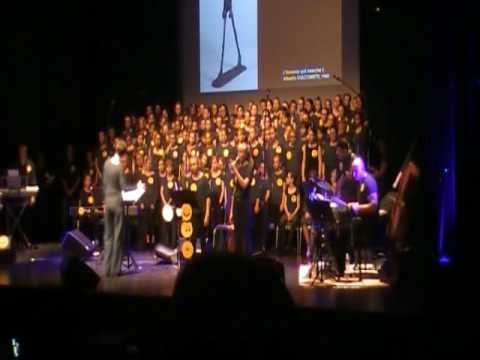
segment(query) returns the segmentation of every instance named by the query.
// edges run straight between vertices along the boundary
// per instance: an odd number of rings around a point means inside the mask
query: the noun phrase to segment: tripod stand
[[[324,282],[324,278],[325,262],[323,256],[323,248],[325,237],[325,232],[323,226],[317,226],[317,230],[312,230],[312,233],[315,235],[314,240],[315,246],[314,244],[314,249],[312,263],[312,267],[310,270],[309,278],[313,273],[316,276],[312,279],[311,286],[313,286],[316,280],[320,277],[320,282],[322,283]]]
[[[124,253],[122,259],[122,267],[126,267],[127,271],[131,271],[132,267],[135,273],[139,272],[140,268],[137,263],[135,259],[132,255],[130,248],[130,234],[126,231],[130,229],[130,223],[129,214],[130,216],[129,208],[130,204],[128,202],[124,202],[124,215],[125,223],[123,228],[124,246]]]
[[[232,6],[232,0],[224,0],[224,7],[222,15],[224,21],[223,32],[222,51],[220,69],[219,73],[216,79],[212,81],[212,86],[216,88],[220,88],[224,86],[238,76],[247,69],[246,66],[242,65],[240,48],[235,23],[233,11]],[[237,65],[232,68],[224,73],[223,71],[226,29],[227,15],[230,19],[232,24],[238,56]]]

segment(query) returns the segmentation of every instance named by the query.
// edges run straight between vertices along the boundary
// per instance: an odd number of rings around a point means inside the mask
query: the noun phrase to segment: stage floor
[[[369,271],[362,282],[357,282],[353,280],[340,283],[327,281],[323,284],[317,283],[312,286],[310,281],[302,281],[299,277],[299,264],[295,257],[278,257],[271,255],[284,264],[287,286],[296,304],[300,306],[311,307],[318,307],[323,309],[372,312],[388,312],[393,309],[395,304],[390,287],[380,282],[374,271]],[[146,251],[132,253],[141,268],[139,273],[124,275],[118,278],[102,278],[98,290],[102,292],[144,296],[171,296],[178,271],[178,266],[166,264],[159,264],[154,257],[153,252]],[[16,263],[7,267],[0,267],[0,286],[39,287],[43,286],[52,287],[60,286],[60,267],[62,256],[59,244],[44,244],[35,249],[30,249],[18,253]],[[87,263],[100,274],[101,263],[97,258]]]

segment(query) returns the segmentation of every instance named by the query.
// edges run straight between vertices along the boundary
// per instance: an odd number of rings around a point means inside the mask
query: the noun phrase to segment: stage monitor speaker
[[[93,253],[95,249],[95,246],[93,242],[79,230],[75,229],[66,233],[63,239],[62,244],[62,248],[65,255],[71,257],[77,257],[81,259],[88,259]]]
[[[171,248],[161,244],[159,244],[155,246],[155,254],[157,257],[166,261],[173,264],[177,263],[178,257],[178,249],[176,248]]]
[[[61,281],[62,285],[68,288],[74,289],[85,290],[94,290],[98,285],[100,278],[97,273],[93,270],[80,259],[77,257],[64,257],[61,267]]]

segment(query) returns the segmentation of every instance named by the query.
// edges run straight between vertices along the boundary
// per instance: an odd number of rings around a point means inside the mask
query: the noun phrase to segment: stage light
[[[182,209],[180,208],[176,208],[175,212],[177,217],[179,218],[182,217]]]
[[[10,239],[7,235],[0,235],[0,251],[3,251],[8,250],[11,248],[11,244]]]
[[[309,276],[311,265],[307,264],[302,264],[299,266],[298,275],[298,284],[301,285],[307,281],[309,280]]]
[[[162,210],[162,216],[165,221],[166,222],[168,223],[172,221],[174,217],[174,211],[172,206],[168,204],[165,204]]]
[[[439,264],[443,266],[449,265],[451,261],[450,257],[446,256],[441,256],[439,259]]]
[[[381,9],[378,5],[375,9],[376,12],[379,13],[381,12]]]

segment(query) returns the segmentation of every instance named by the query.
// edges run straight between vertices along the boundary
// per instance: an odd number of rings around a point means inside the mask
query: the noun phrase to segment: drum
[[[163,206],[162,211],[162,217],[164,220],[164,221],[168,223],[172,221],[174,217],[174,210],[172,206],[168,204],[167,204]]]

